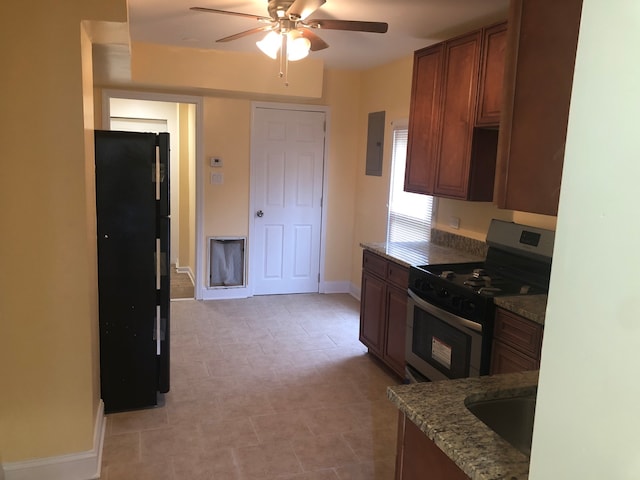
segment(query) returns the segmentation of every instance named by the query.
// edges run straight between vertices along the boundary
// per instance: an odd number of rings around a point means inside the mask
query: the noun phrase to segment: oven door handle
[[[427,302],[418,296],[409,289],[408,292],[409,297],[414,301],[417,307],[433,315],[438,318],[446,320],[448,323],[462,326],[481,333],[482,331],[482,325],[476,322],[466,319],[435,306]]]

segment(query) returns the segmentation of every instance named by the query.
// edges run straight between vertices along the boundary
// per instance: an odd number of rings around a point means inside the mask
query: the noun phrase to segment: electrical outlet
[[[459,229],[460,227],[460,219],[459,217],[451,216],[449,219],[449,226],[455,229]]]

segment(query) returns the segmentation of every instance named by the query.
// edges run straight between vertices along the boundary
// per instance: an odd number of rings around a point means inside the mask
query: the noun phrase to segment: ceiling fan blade
[[[315,19],[305,23],[307,24],[305,25],[312,28],[337,30],[358,31],[376,33],[386,33],[388,29],[388,24],[383,22],[353,21],[326,19]]]
[[[311,42],[310,51],[317,51],[328,48],[329,46],[325,41],[308,28],[303,28],[298,30],[304,38],[306,38]]]
[[[241,38],[250,35],[262,32],[273,29],[271,26],[262,26],[245,31],[229,36],[216,40],[216,42],[227,42]]]
[[[314,12],[324,4],[327,0],[295,0],[290,6],[286,12],[286,16],[290,18],[292,16],[298,19],[303,20]]]
[[[210,13],[222,14],[229,15],[237,16],[254,19],[254,20],[271,22],[273,20],[268,17],[260,16],[238,12],[227,11],[203,7],[190,7],[190,10],[195,11]]]

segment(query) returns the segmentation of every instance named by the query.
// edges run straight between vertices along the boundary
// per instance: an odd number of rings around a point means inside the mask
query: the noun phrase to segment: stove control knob
[[[430,283],[426,280],[421,278],[418,278],[414,280],[413,284],[415,289],[419,291],[426,292],[427,292],[433,289]]]
[[[470,300],[465,300],[462,304],[462,310],[466,313],[470,314],[474,312],[476,308],[476,306],[474,302]]]
[[[442,288],[438,290],[437,295],[442,298],[446,298],[449,297],[449,292],[446,288]]]

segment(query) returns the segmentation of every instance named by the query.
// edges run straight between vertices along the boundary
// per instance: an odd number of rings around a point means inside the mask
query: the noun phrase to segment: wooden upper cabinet
[[[502,67],[499,57],[505,49],[499,46],[500,35],[506,28],[506,23],[476,31],[416,52],[414,58],[414,65],[405,186],[405,191],[466,200],[481,201],[493,201],[493,186],[497,145],[497,130],[475,128],[478,111],[487,111],[487,118],[482,120],[481,126],[497,126],[495,119],[499,116]],[[485,52],[485,47],[490,47],[492,52]]]
[[[445,45],[445,61],[443,74],[442,103],[440,119],[440,130],[436,160],[436,172],[434,190],[434,195],[447,196],[457,198],[467,198],[467,191],[471,158],[470,157],[475,104],[480,53],[481,32],[474,33],[449,42]]]
[[[415,52],[414,59],[410,112],[409,127],[409,139],[405,175],[405,190],[409,192],[427,194],[433,193],[435,162],[435,154],[437,143],[437,134],[443,51],[443,43]]]
[[[495,192],[495,202],[501,208],[551,215],[557,215],[559,195],[576,50],[582,5],[582,0],[512,0],[510,5],[504,87],[503,108],[500,127]]]
[[[507,23],[502,23],[484,30],[483,41],[484,48],[482,53],[480,79],[475,126],[498,126],[500,122],[501,109],[502,105],[504,71],[507,36]]]

